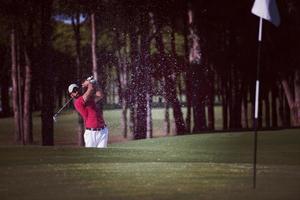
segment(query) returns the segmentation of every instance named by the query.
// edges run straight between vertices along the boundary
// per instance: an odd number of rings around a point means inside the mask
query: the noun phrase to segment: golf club
[[[57,120],[58,114],[71,102],[73,98],[70,98],[57,112],[53,115],[53,119],[55,123]]]
[[[55,123],[57,120],[57,118],[61,111],[71,102],[73,98],[70,98],[57,112],[53,115],[53,119]],[[96,81],[93,77],[94,76],[89,76],[86,80],[90,81],[93,85],[94,83],[95,85]],[[83,88],[79,87],[79,91],[80,90]]]

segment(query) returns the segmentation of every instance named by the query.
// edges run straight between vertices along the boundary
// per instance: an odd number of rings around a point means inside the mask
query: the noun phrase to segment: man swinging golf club
[[[82,83],[82,91],[77,84],[73,84],[69,85],[68,90],[69,94],[74,100],[74,105],[75,109],[79,112],[82,117],[84,121],[85,128],[84,137],[85,147],[106,148],[108,139],[108,129],[105,124],[103,116],[102,110],[97,107],[96,103],[103,98],[103,94],[99,87],[97,86],[96,81],[91,76]]]

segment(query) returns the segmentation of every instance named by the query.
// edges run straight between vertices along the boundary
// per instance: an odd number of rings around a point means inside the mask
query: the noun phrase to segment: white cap
[[[80,87],[76,84],[71,84],[70,86],[69,84],[68,91],[70,93],[72,93],[74,89],[74,88],[78,88]]]

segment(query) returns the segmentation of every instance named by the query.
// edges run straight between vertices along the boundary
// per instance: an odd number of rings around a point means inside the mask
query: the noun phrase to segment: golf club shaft
[[[56,116],[72,101],[72,98],[70,98],[58,111],[53,115]]]

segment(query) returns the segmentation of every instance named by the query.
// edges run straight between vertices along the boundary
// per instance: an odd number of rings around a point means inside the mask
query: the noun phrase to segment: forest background
[[[43,1],[25,0],[15,0],[1,1],[0,12],[0,87],[1,117],[14,116],[14,142],[24,144],[32,144],[34,140],[32,132],[32,112],[41,112],[41,145],[54,145],[54,112],[68,100],[66,89],[70,83],[77,82],[83,78],[92,75],[96,78],[107,96],[101,105],[104,109],[117,108],[122,110],[120,117],[123,137],[137,139],[153,137],[152,107],[164,107],[164,131],[167,135],[173,126],[176,135],[216,131],[215,108],[220,106],[222,118],[222,130],[248,130],[253,128],[253,122],[257,53],[258,18],[251,14],[252,0],[243,1],[231,0],[226,1],[188,0],[145,0],[141,1],[127,0],[122,1],[112,0],[83,1],[77,0],[47,0]],[[277,0],[282,24],[277,28],[268,22],[264,24],[260,77],[261,88],[259,128],[263,129],[296,127],[300,125],[300,82],[299,78],[300,18],[300,3],[295,0]],[[84,129],[82,120],[78,115],[78,145],[83,145],[82,134]]]

